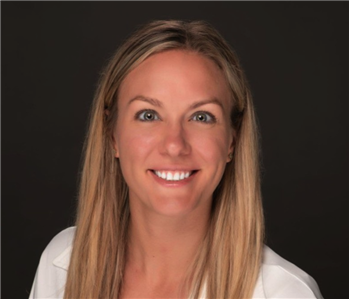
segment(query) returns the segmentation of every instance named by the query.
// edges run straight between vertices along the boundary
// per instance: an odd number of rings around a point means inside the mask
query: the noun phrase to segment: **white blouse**
[[[252,299],[263,298],[323,298],[316,283],[313,278],[296,266],[282,258],[265,245],[263,255],[263,261]],[[72,242],[75,231],[75,226],[64,230],[54,237],[42,254],[31,291],[29,299],[40,298],[54,298],[56,299],[63,298],[64,290],[72,247]],[[205,299],[205,294],[201,297]]]

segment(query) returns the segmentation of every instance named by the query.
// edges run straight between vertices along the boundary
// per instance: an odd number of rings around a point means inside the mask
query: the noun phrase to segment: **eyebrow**
[[[129,105],[133,102],[137,100],[143,101],[151,104],[154,106],[161,107],[163,106],[161,102],[159,100],[147,97],[146,97],[139,95],[135,97],[130,100],[127,105]]]
[[[216,97],[209,99],[196,102],[190,105],[189,109],[195,109],[201,106],[208,104],[214,104],[218,105],[224,112],[224,108],[222,104]],[[152,98],[147,97],[139,95],[137,96],[136,96],[129,101],[127,105],[129,105],[133,102],[137,100],[146,102],[158,107],[163,107],[162,103],[159,100]]]
[[[210,99],[204,100],[193,103],[190,107],[190,109],[194,109],[207,104],[217,104],[224,112],[224,108],[221,102],[216,98],[212,98]]]

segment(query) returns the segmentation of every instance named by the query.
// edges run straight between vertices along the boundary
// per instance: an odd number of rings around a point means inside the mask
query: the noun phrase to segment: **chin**
[[[172,196],[166,195],[168,196],[157,197],[153,197],[150,206],[153,211],[160,215],[172,217],[181,217],[192,214],[198,212],[203,209],[205,210],[207,209],[207,205],[211,206],[211,202],[207,202],[200,199],[184,197],[184,196],[178,197],[180,196]]]

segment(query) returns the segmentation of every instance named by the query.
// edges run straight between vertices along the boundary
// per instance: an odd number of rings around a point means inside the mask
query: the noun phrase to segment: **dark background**
[[[252,88],[260,126],[263,163],[262,184],[267,230],[267,244],[280,255],[299,266],[316,279],[324,298],[348,298],[348,252],[348,194],[348,41],[349,33],[348,2],[111,2],[1,2],[2,25],[2,199],[2,298],[27,298],[29,293],[41,252],[56,233],[74,223],[81,150],[85,134],[89,109],[101,70],[121,42],[139,25],[153,19],[203,19],[212,23],[237,51]]]

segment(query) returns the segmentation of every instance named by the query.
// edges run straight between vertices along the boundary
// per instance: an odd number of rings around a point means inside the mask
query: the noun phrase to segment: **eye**
[[[136,114],[135,118],[141,121],[153,121],[158,120],[160,119],[157,114],[154,110],[142,110]]]
[[[192,120],[205,123],[215,123],[216,121],[216,119],[214,115],[208,112],[204,111],[198,111],[200,112],[196,112],[193,117]]]

